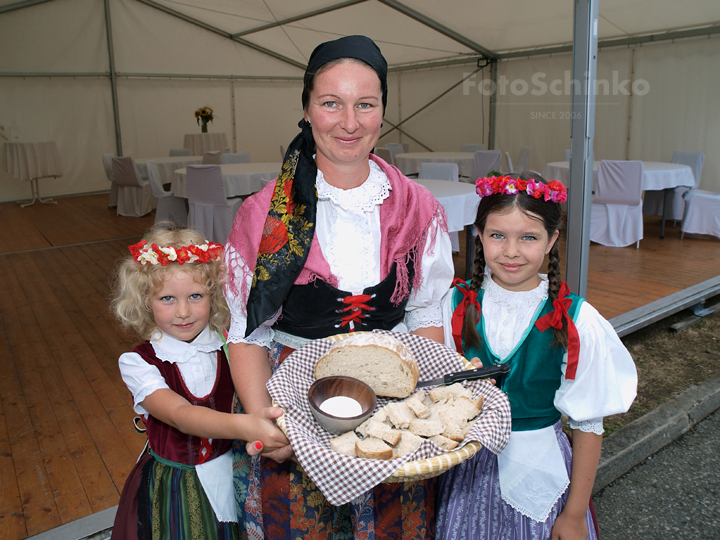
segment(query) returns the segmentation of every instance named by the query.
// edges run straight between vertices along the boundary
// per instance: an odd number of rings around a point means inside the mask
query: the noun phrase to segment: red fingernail
[[[263,445],[262,443],[258,441],[259,442],[255,442],[255,447],[257,450],[261,450],[263,449]]]

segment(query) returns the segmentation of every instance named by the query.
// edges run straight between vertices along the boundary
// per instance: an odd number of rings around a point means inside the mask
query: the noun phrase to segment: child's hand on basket
[[[470,360],[470,362],[475,368],[479,368],[483,367],[483,363],[481,361],[478,357],[475,357]],[[496,385],[496,379],[490,379],[488,380],[492,383],[490,384]]]

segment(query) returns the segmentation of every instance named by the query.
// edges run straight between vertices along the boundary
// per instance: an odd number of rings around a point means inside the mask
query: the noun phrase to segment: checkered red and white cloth
[[[315,380],[314,369],[316,362],[334,343],[329,340],[316,340],[297,350],[287,357],[266,385],[274,402],[285,410],[285,423],[287,434],[299,463],[332,505],[342,505],[356,498],[387,478],[405,463],[437,456],[446,452],[427,439],[416,451],[403,457],[388,461],[354,458],[329,450],[329,440],[336,436],[327,432],[317,424],[311,412],[307,397],[309,388]],[[472,441],[478,441],[494,453],[498,453],[506,446],[511,430],[510,405],[506,395],[487,381],[470,381],[465,383],[476,396],[483,395],[483,407],[479,419],[473,426],[460,447]],[[413,353],[419,367],[421,381],[436,378],[465,369],[464,363],[459,355],[445,346],[429,339],[405,333],[386,332],[401,340]],[[378,409],[395,399],[378,397]]]

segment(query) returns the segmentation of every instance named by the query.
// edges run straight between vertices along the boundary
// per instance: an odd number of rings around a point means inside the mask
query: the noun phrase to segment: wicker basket
[[[405,463],[383,481],[385,483],[412,482],[431,478],[439,475],[456,465],[472,457],[482,448],[482,444],[476,441],[472,441],[459,449],[448,452],[429,458]],[[284,415],[276,420],[278,427],[287,435]],[[337,342],[351,334],[338,334],[325,339]],[[467,369],[473,368],[472,364],[459,354]]]

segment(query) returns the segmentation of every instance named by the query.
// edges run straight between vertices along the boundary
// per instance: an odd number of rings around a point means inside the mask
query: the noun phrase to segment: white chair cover
[[[156,200],[153,196],[151,187],[149,181],[143,181],[138,173],[134,159],[131,157],[113,157],[112,160],[114,178],[118,188],[117,215],[133,217],[140,217],[145,215],[152,211],[156,204]]]
[[[512,175],[514,171],[513,166],[513,165],[509,152],[505,152],[505,155],[507,163],[507,173]]]
[[[156,211],[155,224],[165,220],[181,227],[187,227],[188,218],[187,199],[174,196],[172,192],[165,191],[162,186],[160,173],[157,164],[149,159],[146,163],[148,178],[153,194],[158,200]]]
[[[563,161],[570,161],[571,157],[571,149],[565,149],[563,155]]]
[[[188,165],[187,170],[187,183],[189,208],[188,227],[197,231],[207,239],[219,243],[225,243],[232,227],[233,221],[238,210],[242,203],[242,199],[238,198],[227,200],[225,193],[225,189],[220,167],[216,165]]]
[[[189,148],[183,148],[181,149],[170,149],[169,155],[170,157],[179,156],[191,156],[193,151]]]
[[[244,152],[242,153],[223,153],[221,157],[220,164],[236,163],[251,163],[251,158],[249,153]]]
[[[490,170],[501,171],[501,150],[491,150],[489,151],[479,151],[475,152],[472,175],[469,182],[474,184],[478,178],[485,177]]]
[[[461,146],[461,152],[473,152],[481,151],[485,150],[485,145],[483,144],[467,144],[463,143]]]
[[[667,194],[668,198],[666,210],[666,219],[677,221],[683,220],[686,204],[684,197],[690,189],[695,189],[698,187],[702,170],[704,163],[704,152],[676,151],[672,155],[671,163],[686,165],[692,169],[695,182],[693,188],[681,187],[677,187],[673,189]],[[643,205],[645,215],[662,215],[663,204],[665,191],[649,191],[645,193]]]
[[[206,165],[211,164],[217,164],[217,165],[221,164],[222,152],[218,151],[206,151],[203,156],[202,164]]]
[[[516,161],[512,172],[520,174],[529,168],[530,147],[521,147]]]
[[[599,165],[598,170],[597,187],[592,206],[590,240],[606,246],[622,247],[637,243],[643,238],[642,189],[643,166],[641,161],[612,161],[602,160]]]
[[[376,147],[373,152],[377,156],[385,161],[389,164],[393,165],[393,157],[389,149],[380,147]]]
[[[396,154],[404,153],[405,151],[403,144],[399,143],[388,143],[384,146],[388,149],[389,149],[393,159],[393,164],[395,160],[395,158]]]
[[[459,182],[459,169],[457,163],[435,163],[421,162],[418,179],[433,179]],[[459,242],[458,231],[450,233],[452,249],[453,252],[459,252]]]
[[[118,195],[118,188],[116,183],[114,179],[113,166],[112,162],[113,154],[103,154],[102,158],[103,164],[107,178],[111,183],[108,205],[109,208],[113,208],[117,207]]]
[[[720,238],[720,192],[714,193],[703,190],[698,190],[694,189],[687,192],[685,200],[685,214],[681,226],[681,233],[707,234]]]

